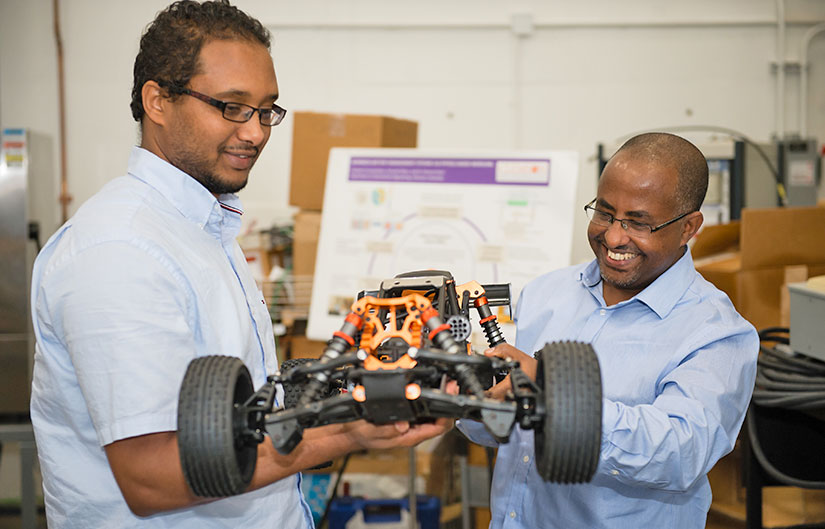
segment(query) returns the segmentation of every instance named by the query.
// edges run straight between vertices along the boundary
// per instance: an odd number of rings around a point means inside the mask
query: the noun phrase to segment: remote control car
[[[515,426],[534,430],[537,470],[544,480],[562,483],[589,482],[598,464],[601,433],[601,378],[597,359],[591,345],[577,342],[555,342],[536,352],[538,367],[535,383],[514,362],[472,352],[469,340],[471,332],[470,308],[477,310],[479,324],[490,347],[506,342],[491,307],[511,304],[508,284],[481,285],[475,281],[457,286],[449,271],[424,271],[404,274],[382,282],[379,290],[361,292],[319,359],[308,361],[288,361],[255,392],[248,370],[237,357],[209,356],[194,359],[187,369],[179,395],[178,440],[184,477],[197,496],[216,497],[239,494],[247,488],[255,467],[258,444],[268,439],[281,454],[289,454],[298,444],[307,428],[362,419],[378,425],[401,421],[420,423],[443,417],[480,421],[495,439],[504,444]],[[503,401],[485,396],[486,389],[509,373],[513,389]],[[285,392],[284,407],[275,407],[276,388],[281,383]],[[445,392],[447,380],[458,381],[459,394]]]

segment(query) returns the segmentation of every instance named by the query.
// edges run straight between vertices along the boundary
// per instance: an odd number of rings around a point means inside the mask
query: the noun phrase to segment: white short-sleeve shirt
[[[256,491],[198,506],[141,518],[131,514],[110,470],[103,446],[128,437],[177,429],[178,391],[188,363],[195,357],[216,354],[238,356],[247,365],[257,389],[276,368],[275,346],[268,309],[235,239],[240,227],[240,203],[233,194],[215,198],[194,179],[146,150],[135,147],[130,158],[128,174],[112,181],[93,197],[49,240],[36,260],[32,281],[32,306],[36,345],[31,410],[41,466],[49,527],[108,528],[312,527],[310,512],[299,491],[299,476],[293,476]]]

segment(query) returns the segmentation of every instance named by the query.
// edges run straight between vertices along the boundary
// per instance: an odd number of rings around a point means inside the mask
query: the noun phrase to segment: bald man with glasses
[[[727,296],[702,278],[694,268],[687,242],[698,232],[703,220],[700,210],[708,184],[708,164],[698,149],[680,136],[652,132],[631,138],[614,154],[603,171],[595,199],[583,207],[589,219],[588,236],[595,260],[542,275],[524,287],[515,314],[517,329],[515,347],[503,344],[485,354],[518,360],[525,371],[535,378],[536,361],[531,354],[548,342],[567,339],[592,343],[599,359],[603,379],[602,434],[599,465],[591,483],[571,485],[545,483],[538,475],[534,463],[533,432],[516,428],[507,444],[499,446],[491,493],[492,528],[521,529],[542,527],[564,529],[633,528],[704,529],[712,495],[706,474],[719,459],[732,450],[747,409],[753,387],[759,345],[756,330],[736,312]],[[458,428],[475,441],[492,447],[495,443],[479,424],[460,420]],[[508,378],[492,388],[490,394],[500,397],[511,389]]]

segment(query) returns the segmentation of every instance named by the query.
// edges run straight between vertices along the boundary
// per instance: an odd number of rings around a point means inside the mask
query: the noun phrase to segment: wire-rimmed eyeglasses
[[[614,221],[618,221],[622,227],[629,235],[643,239],[648,237],[653,233],[683,218],[692,212],[687,212],[665,222],[654,226],[631,219],[622,219],[614,217],[612,214],[596,209],[593,205],[597,200],[595,199],[583,207],[591,223],[599,226],[608,227],[612,225]]]

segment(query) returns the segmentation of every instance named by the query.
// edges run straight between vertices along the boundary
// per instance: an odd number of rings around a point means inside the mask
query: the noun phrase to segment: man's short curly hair
[[[131,107],[133,118],[137,121],[141,121],[145,112],[142,100],[142,87],[149,80],[162,81],[181,87],[186,86],[199,69],[198,60],[201,49],[209,41],[219,39],[237,40],[241,39],[259,43],[270,49],[270,33],[262,24],[225,0],[198,2],[190,0],[181,0],[175,2],[158,14],[145,31],[140,41],[140,48],[135,60]]]

